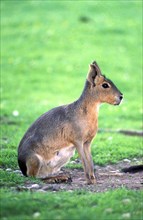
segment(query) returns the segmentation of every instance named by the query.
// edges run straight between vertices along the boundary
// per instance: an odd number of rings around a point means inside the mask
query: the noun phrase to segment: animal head
[[[102,103],[108,103],[114,105],[118,105],[120,104],[122,99],[123,99],[123,95],[118,89],[112,81],[108,79],[103,75],[102,74],[100,69],[96,62],[94,61],[89,67],[89,71],[87,76],[87,80],[90,84],[90,86],[92,94],[93,97],[98,98],[99,102]]]

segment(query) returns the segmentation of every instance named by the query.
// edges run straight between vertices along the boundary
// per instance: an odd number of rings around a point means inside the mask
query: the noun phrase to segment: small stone
[[[11,168],[7,168],[6,171],[11,172],[13,170]]]
[[[20,113],[16,110],[15,110],[12,112],[13,116],[17,117],[19,114]]]
[[[124,159],[123,161],[129,163],[132,161],[128,159]]]
[[[133,158],[133,161],[137,161],[137,158]]]
[[[19,170],[14,170],[13,173],[20,173],[21,175],[21,171]]]
[[[34,184],[29,187],[31,189],[39,189],[40,187],[40,185],[38,184]]]
[[[37,190],[37,192],[45,193],[46,191],[42,189],[38,189],[40,190]]]
[[[131,215],[130,213],[126,213],[122,214],[122,217],[126,219],[128,219],[132,216]]]
[[[35,212],[33,215],[33,218],[38,218],[41,214],[39,212]]]
[[[108,208],[104,211],[107,213],[112,213],[113,209],[112,208]]]
[[[125,199],[121,201],[125,204],[127,204],[131,203],[131,200],[130,199]]]

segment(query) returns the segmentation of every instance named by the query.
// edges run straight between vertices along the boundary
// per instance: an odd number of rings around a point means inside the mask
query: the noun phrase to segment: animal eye
[[[101,87],[105,88],[109,88],[109,85],[106,83],[105,83],[101,85],[103,86]]]

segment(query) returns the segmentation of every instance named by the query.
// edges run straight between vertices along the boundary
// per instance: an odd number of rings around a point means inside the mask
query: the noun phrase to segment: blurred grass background
[[[0,171],[1,179],[1,196],[2,200],[1,205],[1,214],[2,220],[31,219],[35,218],[35,213],[39,213],[38,219],[69,219],[69,217],[76,219],[122,219],[129,216],[130,219],[142,219],[141,196],[141,191],[137,191],[122,189],[105,193],[98,193],[94,194],[89,192],[57,192],[37,193],[23,192],[17,193],[16,189],[17,185],[23,185],[28,180],[13,172],[7,172],[5,168],[17,169],[17,147],[22,136],[33,121],[43,113],[56,106],[69,103],[77,99],[80,95],[83,89],[89,63],[96,59],[103,73],[114,82],[124,95],[124,99],[123,104],[117,107],[108,105],[101,105],[99,117],[99,128],[122,129],[135,129],[140,130],[143,128],[142,123],[142,0],[123,1],[121,0],[116,1],[102,0],[91,1],[19,0],[1,0],[1,108],[1,167]],[[131,137],[113,133],[98,133],[92,145],[92,151],[94,163],[103,165],[116,162],[125,158],[141,157],[143,152],[142,139],[137,137]],[[130,200],[129,204],[124,204],[124,199]],[[76,165],[70,164],[67,166],[75,167]],[[106,210],[112,210],[109,214]]]
[[[43,113],[56,106],[69,103],[77,99],[80,95],[83,89],[89,63],[96,60],[100,66],[103,73],[114,82],[124,95],[124,99],[123,104],[117,107],[108,105],[101,106],[99,117],[99,128],[122,129],[142,129],[142,46],[142,1],[136,1],[42,1],[36,0],[8,1],[1,1],[1,89],[1,127],[3,154],[5,159],[4,164],[6,159],[15,161],[14,166],[17,164],[16,157],[17,146],[25,131],[36,118]],[[93,154],[97,155],[98,147],[102,147],[98,156],[103,159],[103,149],[105,154],[104,161],[100,158],[100,163],[110,162],[109,159],[114,161],[114,154],[116,159],[120,159],[127,156],[140,155],[141,151],[141,140],[138,138],[132,138],[121,135],[114,135],[108,140],[107,134],[98,134],[94,142],[95,149]],[[108,153],[110,148],[115,151],[112,156]],[[122,152],[116,154],[118,150]],[[97,157],[95,161],[99,162]],[[10,157],[14,154],[13,158]]]

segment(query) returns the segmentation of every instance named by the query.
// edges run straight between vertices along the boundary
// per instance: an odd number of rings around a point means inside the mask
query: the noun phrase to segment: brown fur
[[[94,172],[94,165],[92,159],[90,145],[97,132],[98,126],[98,113],[100,104],[105,102],[111,104],[116,105],[120,104],[122,97],[121,93],[112,82],[102,75],[100,70],[96,62],[93,62],[90,66],[85,85],[84,89],[79,99],[71,104],[58,107],[53,109],[49,111],[44,114],[34,122],[25,134],[19,145],[18,152],[18,162],[21,169],[24,175],[29,176],[33,176],[43,178],[48,177],[58,172],[62,166],[66,164],[73,155],[75,149],[77,150],[82,162],[85,174],[87,181],[87,183],[92,184],[96,182]],[[109,88],[103,88],[103,84],[108,84]]]

